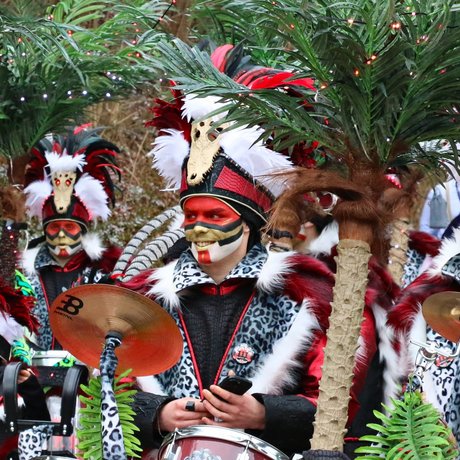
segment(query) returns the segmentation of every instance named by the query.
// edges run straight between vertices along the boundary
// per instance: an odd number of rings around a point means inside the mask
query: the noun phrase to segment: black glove
[[[22,397],[25,404],[23,417],[28,420],[43,420],[50,421],[50,415],[46,403],[45,395],[35,375],[31,375],[26,381],[18,385],[18,392]]]

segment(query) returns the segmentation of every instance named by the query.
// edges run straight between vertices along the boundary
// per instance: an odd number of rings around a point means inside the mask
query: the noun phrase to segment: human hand
[[[205,408],[213,418],[205,417],[202,421],[208,425],[213,425],[231,428],[252,429],[262,430],[265,426],[265,407],[250,394],[237,395],[223,389],[216,385],[211,385],[210,390],[204,390],[203,395],[204,399],[203,403]],[[221,401],[217,396],[223,399]]]
[[[210,415],[205,408],[203,402],[198,399],[190,398],[181,398],[167,403],[161,410],[158,416],[159,418],[159,427],[161,431],[166,431],[170,432],[177,428],[182,428],[194,425],[203,424],[203,418]]]
[[[20,384],[24,382],[29,379],[31,375],[35,375],[33,373],[30,369],[21,369],[18,374],[18,378],[17,383]]]

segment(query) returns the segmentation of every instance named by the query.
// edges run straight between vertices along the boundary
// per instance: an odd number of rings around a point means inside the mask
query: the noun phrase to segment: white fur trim
[[[105,221],[110,216],[111,212],[108,206],[108,197],[101,182],[86,173],[81,176],[81,178],[75,183],[74,190],[75,195],[80,198],[90,215],[90,220],[94,220],[99,217]]]
[[[305,300],[296,318],[287,335],[277,342],[273,348],[272,353],[265,358],[263,362],[258,368],[255,375],[252,379],[253,385],[251,389],[251,393],[279,394],[283,394],[283,388],[294,383],[294,376],[291,371],[295,368],[302,366],[302,361],[298,359],[298,353],[309,345],[319,327],[318,321],[309,309],[309,301]]]
[[[104,252],[105,248],[102,244],[100,237],[95,233],[87,233],[82,236],[82,248],[87,254],[91,260],[99,260]]]
[[[20,338],[24,336],[24,328],[12,317],[4,312],[0,312],[0,335],[11,345],[13,341]]]
[[[388,406],[391,402],[391,398],[397,397],[400,387],[401,380],[407,376],[409,370],[404,362],[404,358],[397,353],[392,343],[395,339],[395,335],[393,329],[389,327],[386,323],[387,316],[385,310],[376,303],[372,307],[379,339],[379,349],[380,361],[385,363],[383,374],[383,403]]]
[[[147,293],[147,296],[153,296],[166,308],[171,310],[180,309],[180,300],[178,295],[175,290],[175,286],[173,282],[174,276],[174,270],[177,263],[177,260],[155,270],[147,280],[147,283],[154,282],[153,285]]]
[[[147,155],[153,158],[153,166],[166,181],[166,187],[176,189],[180,188],[181,178],[181,171],[182,165],[190,149],[189,143],[185,139],[182,132],[172,129],[166,129],[161,132],[167,134],[158,136],[153,144],[154,148]]]
[[[282,288],[283,284],[283,280],[292,270],[291,264],[289,259],[295,252],[269,252],[267,260],[260,272],[257,282],[257,288],[261,290],[269,293],[275,290]]]
[[[5,412],[4,405],[3,403],[0,403],[0,421],[4,422],[6,418]],[[25,406],[24,401],[22,397],[20,396],[18,396],[18,407],[21,408]]]
[[[52,191],[52,186],[48,180],[41,181],[36,181],[32,183],[23,190],[26,195],[26,206],[29,217],[37,217],[42,218],[42,211],[45,200],[51,195]]]
[[[427,270],[428,274],[432,276],[435,276],[440,274],[442,268],[451,258],[460,253],[460,228],[455,228],[451,238],[443,239],[439,252],[433,260],[431,268]]]
[[[337,221],[333,221],[327,225],[316,239],[312,240],[310,244],[307,249],[307,252],[315,256],[322,254],[330,254],[333,247],[338,243],[339,239],[339,230]]]
[[[45,156],[51,173],[58,172],[65,172],[67,171],[72,172],[81,171],[84,165],[86,165],[85,156],[86,155],[80,154],[73,156],[67,154],[65,150],[62,155],[58,153],[54,152],[47,152]]]
[[[143,376],[141,377],[137,377],[136,380],[140,389],[143,391],[151,393],[158,395],[166,395],[166,394],[157,379],[153,376]]]
[[[25,273],[26,277],[35,275],[37,272],[35,268],[35,261],[39,251],[40,251],[42,245],[36,247],[31,249],[28,249],[22,253],[22,268]]]

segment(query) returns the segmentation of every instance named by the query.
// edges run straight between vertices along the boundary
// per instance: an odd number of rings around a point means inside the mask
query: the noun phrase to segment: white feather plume
[[[166,187],[176,189],[180,188],[181,178],[181,170],[183,162],[189,152],[190,148],[189,144],[185,139],[182,132],[174,129],[166,129],[161,131],[166,135],[158,136],[153,144],[154,148],[147,154],[153,158],[153,166],[158,172],[167,182]]]
[[[90,215],[90,220],[94,220],[99,217],[103,220],[107,220],[111,213],[108,204],[108,197],[100,181],[85,173],[81,177],[76,183],[74,187],[74,194],[81,199]]]
[[[263,130],[257,127],[240,127],[222,134],[220,138],[219,142],[225,154],[231,158],[258,181],[266,187],[276,196],[280,195],[283,190],[283,184],[278,183],[271,177],[267,175],[286,170],[292,166],[292,163],[283,155],[265,147],[261,141],[257,141]]]
[[[14,340],[21,338],[24,334],[24,329],[21,325],[17,323],[15,319],[9,315],[3,312],[0,312],[0,335],[10,344],[12,344]]]
[[[53,191],[51,183],[47,180],[33,182],[23,190],[26,195],[26,202],[27,212],[30,217],[37,217],[42,218],[42,212],[43,206],[45,201]]]
[[[48,152],[44,155],[48,163],[51,173],[65,171],[70,171],[74,172],[78,170],[82,170],[83,167],[86,163],[85,159],[85,155],[81,154],[71,156],[65,153],[65,152],[61,155],[55,152]]]
[[[283,185],[268,175],[291,168],[293,164],[283,155],[264,146],[261,140],[257,140],[264,131],[259,127],[240,127],[223,133],[219,138],[219,143],[225,154],[238,164],[260,183],[267,187],[276,197],[285,189]],[[176,189],[180,187],[181,179],[181,169],[184,161],[190,150],[190,145],[184,138],[181,132],[173,129],[161,130],[168,135],[158,136],[154,143],[154,147],[149,154],[153,159],[153,166],[167,182],[167,187]],[[190,121],[206,117],[206,115],[225,105],[216,96],[198,97],[193,94],[185,95],[182,113],[182,117]],[[222,113],[212,118],[217,120],[223,117],[226,113]]]
[[[210,113],[226,105],[222,102],[218,102],[220,98],[216,96],[199,97],[194,94],[189,94],[184,97],[182,112],[182,117],[187,119],[188,122],[206,117]],[[225,115],[225,111],[211,118],[214,120],[219,120]]]

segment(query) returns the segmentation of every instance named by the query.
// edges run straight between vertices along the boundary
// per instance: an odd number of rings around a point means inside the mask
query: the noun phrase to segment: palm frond
[[[391,408],[384,406],[389,416],[374,410],[375,415],[382,423],[367,425],[375,431],[376,435],[363,436],[360,441],[366,441],[373,444],[356,449],[356,453],[369,455],[356,457],[358,460],[388,458],[392,459],[409,460],[413,459],[430,460],[438,459],[447,460],[455,460],[459,453],[452,443],[452,432],[440,419],[439,413],[431,404],[423,402],[421,392],[406,392],[402,400],[394,400]]]
[[[140,2],[123,2],[112,0],[62,0],[42,12],[43,17],[37,17],[22,10],[19,16],[16,11],[7,9],[0,19],[0,155],[10,158],[25,154],[40,139],[50,132],[60,132],[70,125],[78,124],[84,120],[86,108],[101,101],[130,97],[131,92],[155,86],[153,58],[158,40],[165,33],[155,30],[155,25],[169,4],[161,1]]]
[[[258,124],[266,128],[274,138],[274,142],[293,145],[301,140],[315,139],[332,150],[339,161],[362,162],[384,169],[395,161],[416,160],[418,150],[406,155],[414,144],[433,139],[458,139],[460,134],[457,107],[460,94],[460,19],[458,9],[452,8],[449,0],[414,0],[407,2],[368,0],[352,0],[332,3],[324,0],[305,1],[289,0],[249,0],[231,2],[233,14],[216,12],[223,30],[236,31],[236,9],[257,11],[257,19],[250,17],[244,22],[244,13],[239,14],[239,30],[252,31],[255,22],[266,38],[272,34],[274,41],[266,43],[265,49],[275,49],[278,56],[282,56],[279,65],[294,69],[302,76],[313,77],[317,85],[317,94],[299,94],[311,104],[310,110],[302,110],[299,99],[284,96],[278,91],[249,91],[231,84],[214,70],[209,61],[201,54],[176,41],[160,47],[163,69],[186,91],[201,94],[213,94],[236,103],[228,118],[239,124]],[[259,50],[257,43],[251,43],[253,33],[248,33],[246,41],[255,61]]]

